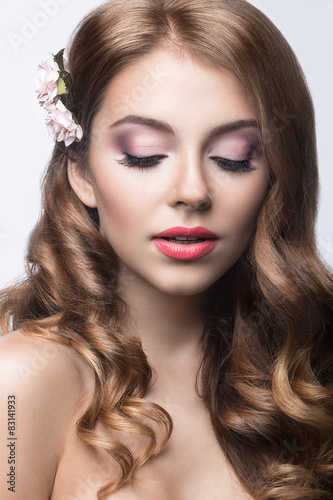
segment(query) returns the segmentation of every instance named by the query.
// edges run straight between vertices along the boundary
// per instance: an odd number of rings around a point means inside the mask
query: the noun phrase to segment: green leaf
[[[58,80],[57,89],[57,95],[69,94],[64,80],[60,77]]]

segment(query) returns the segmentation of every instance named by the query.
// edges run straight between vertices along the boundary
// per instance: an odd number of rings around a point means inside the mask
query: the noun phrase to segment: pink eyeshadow
[[[159,134],[145,127],[139,127],[135,125],[136,131],[133,130],[133,126],[117,133],[112,133],[111,140],[112,145],[117,151],[122,152],[126,151],[129,154],[145,156],[156,154],[165,154],[167,150],[167,141]]]
[[[237,161],[241,161],[247,158],[252,151],[260,151],[260,145],[256,132],[249,130],[240,130],[238,131],[232,131],[215,140],[209,150],[209,156],[214,156],[214,155],[228,158]]]

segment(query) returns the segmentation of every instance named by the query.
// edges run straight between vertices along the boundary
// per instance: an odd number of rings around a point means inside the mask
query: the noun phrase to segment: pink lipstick
[[[156,235],[153,239],[153,241],[157,248],[165,255],[172,258],[180,260],[194,260],[202,257],[214,249],[218,241],[218,236],[209,230],[200,226],[191,228],[178,226],[166,230]]]

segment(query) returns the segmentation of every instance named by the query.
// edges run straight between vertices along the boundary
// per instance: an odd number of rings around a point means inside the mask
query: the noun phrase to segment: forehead
[[[182,56],[167,50],[157,50],[152,53],[140,58],[118,74],[109,85],[103,103],[96,119],[112,123],[127,115],[137,115],[148,116],[168,122],[176,131],[191,128],[191,126],[213,127],[224,122],[231,122],[239,120],[254,119],[254,112],[245,90],[239,81],[230,71],[223,69],[218,70],[194,60],[187,55]]]

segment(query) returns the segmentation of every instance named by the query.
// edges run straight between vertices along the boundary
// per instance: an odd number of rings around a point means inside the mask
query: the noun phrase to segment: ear
[[[97,207],[96,200],[94,190],[88,174],[87,169],[68,159],[68,165],[67,170],[69,182],[73,190],[84,205],[93,208]]]

